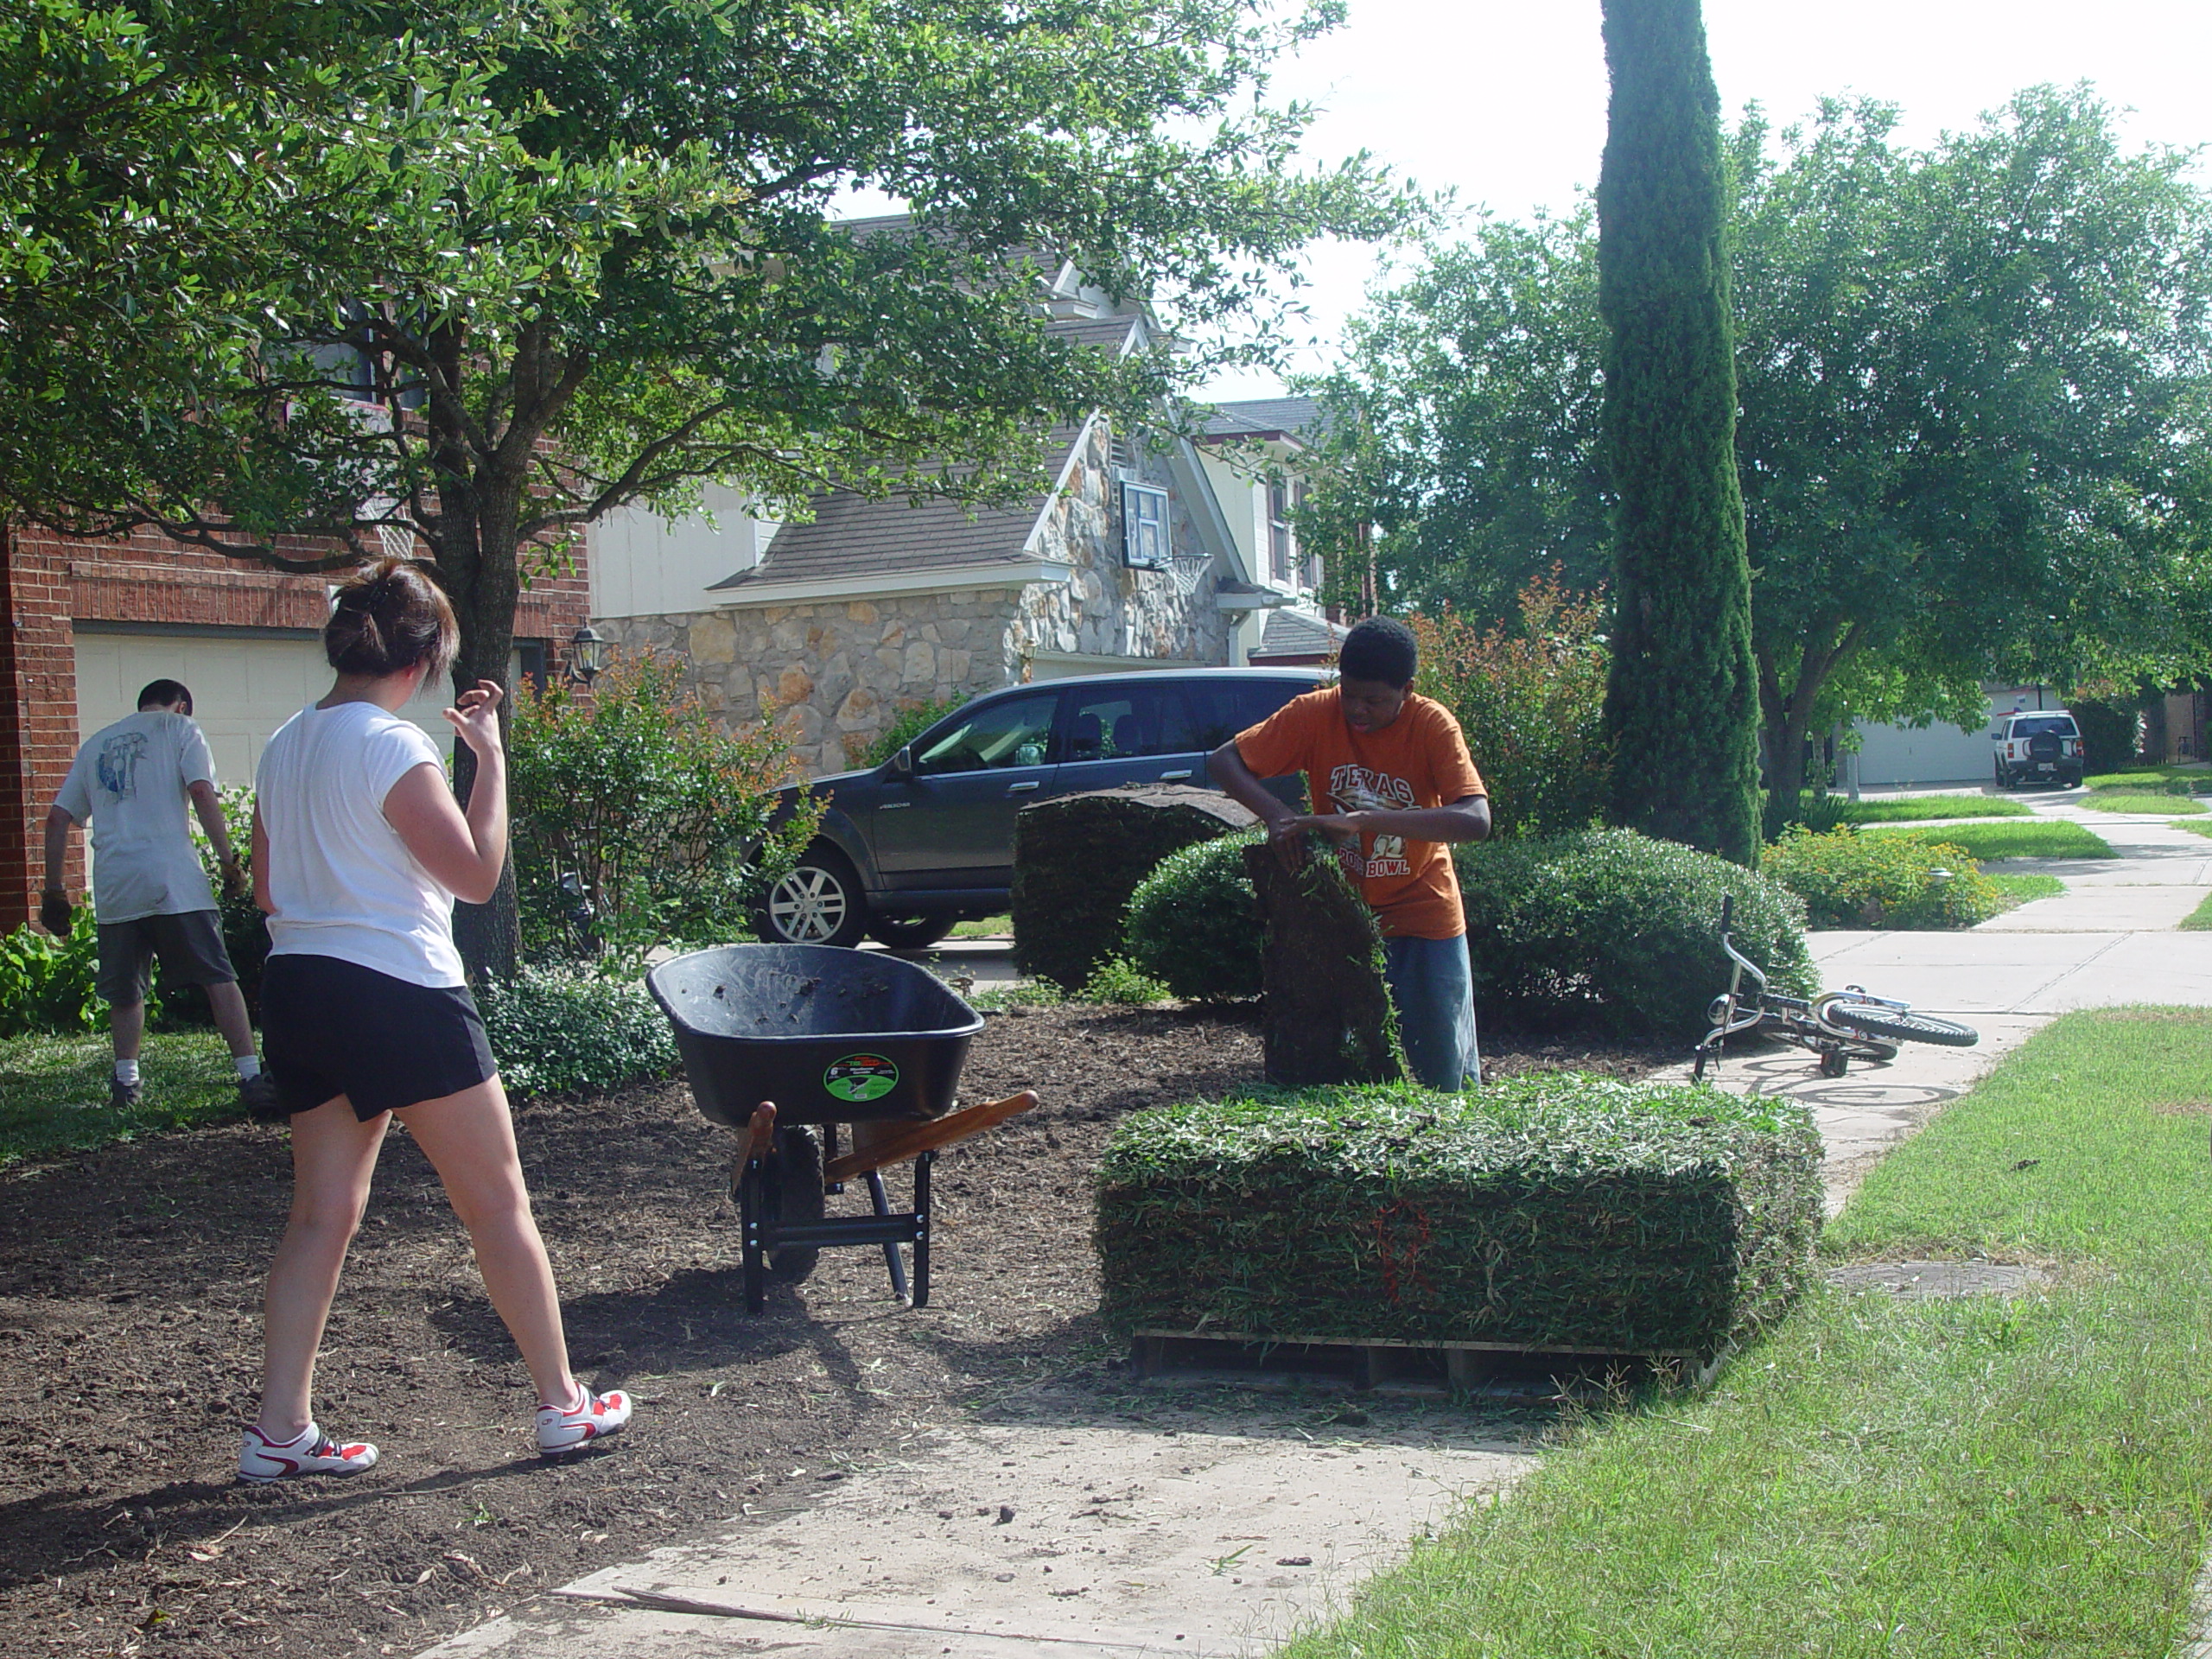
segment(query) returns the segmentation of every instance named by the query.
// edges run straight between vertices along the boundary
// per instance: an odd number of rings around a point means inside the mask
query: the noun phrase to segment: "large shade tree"
[[[2089,91],[2040,88],[1923,151],[1898,146],[1890,105],[1829,102],[1808,122],[1777,133],[1754,112],[1731,136],[1739,466],[1771,830],[1803,785],[1804,739],[1844,718],[1980,720],[1984,678],[2043,679],[2068,686],[2199,673],[2212,659],[2212,207],[2184,153],[2121,147],[2110,113]],[[1379,524],[1374,550],[1393,602],[1509,618],[1515,585],[1558,563],[1573,587],[1599,586],[1607,486],[1597,413],[1605,378],[1591,226],[1583,216],[1527,226],[1490,221],[1375,306],[1354,329],[1347,367],[1324,388],[1342,413],[1313,530],[1349,552],[1352,524]]]
[[[1376,235],[1400,221],[1405,203],[1363,160],[1310,170],[1294,158],[1304,115],[1259,99],[1271,63],[1338,16],[1327,2],[1279,16],[1267,0],[634,0],[626,4],[531,0],[463,11],[423,6],[365,10],[378,43],[403,22],[423,91],[368,86],[362,130],[448,111],[424,133],[264,162],[296,201],[257,218],[290,286],[237,287],[236,329],[181,348],[147,380],[118,364],[92,364],[69,396],[27,399],[0,467],[0,501],[12,511],[92,535],[149,524],[232,556],[293,570],[336,567],[396,538],[430,562],[463,622],[456,683],[505,677],[518,593],[597,516],[632,501],[682,512],[712,480],[791,509],[827,486],[999,499],[1023,491],[1039,433],[1101,405],[1136,419],[1208,353],[1116,360],[1050,337],[1036,325],[1037,276],[1071,259],[1095,284],[1152,302],[1173,330],[1231,341],[1264,310],[1274,282],[1315,234]],[[214,148],[164,208],[176,220],[222,202],[238,158]],[[853,226],[831,214],[855,188],[908,204],[911,229]],[[497,969],[512,957],[512,907],[468,933],[474,962]],[[335,537],[336,551],[302,557],[301,535]]]

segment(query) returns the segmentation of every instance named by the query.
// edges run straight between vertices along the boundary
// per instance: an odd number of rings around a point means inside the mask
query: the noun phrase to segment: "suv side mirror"
[[[902,746],[891,759],[889,766],[890,773],[893,776],[905,779],[912,779],[914,772],[914,762],[911,746]]]

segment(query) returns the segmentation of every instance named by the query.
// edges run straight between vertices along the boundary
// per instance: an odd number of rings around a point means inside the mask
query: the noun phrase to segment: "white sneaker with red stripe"
[[[550,1456],[574,1450],[619,1432],[629,1421],[632,1408],[632,1398],[625,1391],[611,1390],[596,1394],[577,1383],[578,1402],[567,1408],[541,1405],[537,1413],[537,1434],[541,1454]]]
[[[339,1443],[328,1438],[311,1421],[300,1436],[289,1441],[276,1441],[254,1425],[245,1429],[239,1460],[239,1479],[249,1483],[265,1484],[289,1477],[318,1474],[341,1476],[358,1474],[374,1465],[379,1458],[377,1446],[366,1442]]]

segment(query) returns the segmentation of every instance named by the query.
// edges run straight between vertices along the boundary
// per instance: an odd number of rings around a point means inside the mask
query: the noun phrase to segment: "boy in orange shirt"
[[[1338,684],[1302,696],[1221,747],[1209,760],[1211,781],[1259,815],[1287,864],[1296,868],[1308,830],[1326,836],[1376,916],[1383,940],[1387,978],[1409,1065],[1417,1081],[1448,1090],[1479,1084],[1480,1074],[1465,920],[1449,844],[1485,839],[1492,827],[1486,792],[1455,719],[1441,704],[1410,691],[1419,663],[1416,642],[1403,624],[1378,616],[1356,625],[1340,647]],[[1264,787],[1262,779],[1305,772],[1314,814],[1295,813]]]

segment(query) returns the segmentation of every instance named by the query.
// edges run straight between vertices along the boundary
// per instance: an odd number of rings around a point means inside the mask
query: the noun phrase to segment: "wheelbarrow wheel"
[[[781,1126],[777,1132],[777,1154],[771,1189],[779,1223],[819,1221],[825,1216],[823,1144],[817,1131],[808,1125]],[[772,1252],[769,1265],[779,1277],[796,1283],[808,1278],[818,1262],[819,1246],[781,1246]]]

